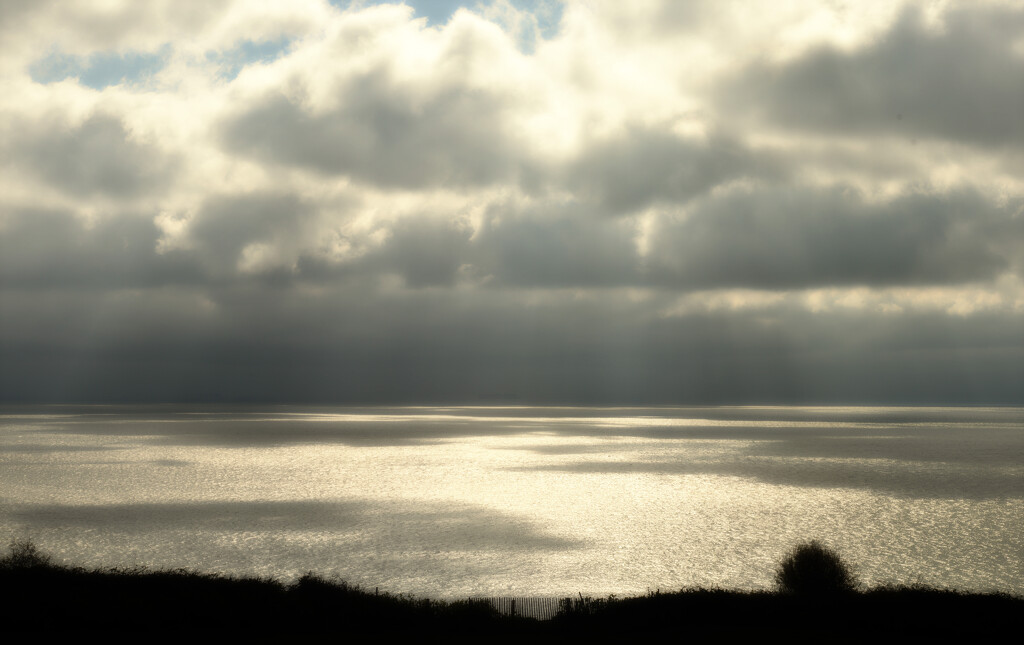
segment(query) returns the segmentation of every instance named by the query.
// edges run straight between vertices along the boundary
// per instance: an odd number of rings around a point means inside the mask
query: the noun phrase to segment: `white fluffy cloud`
[[[825,400],[872,397],[940,400],[971,379],[955,370],[958,356],[992,388],[964,394],[965,400],[1003,399],[1024,389],[1024,373],[1005,361],[1024,352],[1024,146],[1024,9],[1014,2],[708,2],[571,0],[561,3],[476,2],[432,23],[404,4],[302,2],[9,2],[0,9],[0,345],[3,390],[9,398],[103,397],[132,381],[131,398],[161,398],[160,389],[181,381],[181,398],[273,398],[274,377],[250,379],[242,364],[271,366],[292,384],[282,398],[374,398],[666,400],[787,398]],[[198,371],[239,379],[220,393],[189,378]],[[923,345],[928,361],[896,367],[884,357]],[[48,387],[42,358],[81,376]],[[331,394],[313,381],[336,372],[354,389]],[[124,368],[127,355],[148,357],[137,381]],[[378,389],[351,386],[356,365]],[[882,392],[915,373],[927,382]],[[771,385],[772,369],[789,375],[786,387]],[[714,365],[713,385],[700,385],[700,374]]]

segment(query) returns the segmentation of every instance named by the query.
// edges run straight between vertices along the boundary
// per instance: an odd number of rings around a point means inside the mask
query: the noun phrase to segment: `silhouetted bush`
[[[9,544],[10,551],[8,555],[0,559],[0,569],[27,569],[48,567],[52,565],[51,556],[40,552],[32,541],[27,539],[23,540],[13,539]]]
[[[840,556],[837,552],[814,540],[797,546],[781,563],[776,571],[775,580],[780,590],[786,593],[803,595],[844,593],[853,591],[858,584],[851,568]]]

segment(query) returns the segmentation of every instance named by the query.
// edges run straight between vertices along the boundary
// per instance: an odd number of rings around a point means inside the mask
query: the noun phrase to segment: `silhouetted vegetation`
[[[487,600],[443,601],[405,597],[363,589],[311,573],[288,585],[272,579],[227,577],[186,570],[152,571],[143,568],[91,570],[57,564],[28,541],[12,542],[9,555],[0,559],[0,590],[5,594],[4,619],[8,631],[90,630],[149,633],[184,632],[200,637],[205,633],[246,634],[325,633],[340,637],[365,634],[471,634],[475,638],[505,635],[544,640],[627,638],[640,634],[736,641],[775,636],[831,641],[856,640],[889,641],[928,638],[984,640],[1019,632],[1024,625],[1024,599],[1003,594],[971,594],[921,587],[880,587],[859,592],[820,594],[727,591],[719,589],[693,589],[628,598],[593,598],[581,596],[561,600],[559,613],[548,622],[500,614]]]
[[[68,629],[192,631],[197,629],[236,632],[416,632],[440,630],[449,633],[471,633],[481,629],[522,631],[537,621],[500,615],[488,602],[472,600],[448,602],[367,591],[341,581],[309,573],[288,586],[274,579],[232,577],[186,570],[150,570],[143,568],[93,570],[57,564],[47,555],[40,553],[31,542],[12,541],[9,554],[0,560],[0,589],[8,599],[4,608],[5,626],[11,629]]]
[[[797,546],[780,564],[775,575],[775,581],[782,592],[805,595],[847,593],[851,592],[856,588],[857,582],[850,566],[844,562],[837,552],[814,540]]]
[[[0,560],[0,570],[19,570],[50,567],[53,559],[47,554],[42,554],[30,540],[20,540],[14,539],[9,546],[10,551],[9,555]]]

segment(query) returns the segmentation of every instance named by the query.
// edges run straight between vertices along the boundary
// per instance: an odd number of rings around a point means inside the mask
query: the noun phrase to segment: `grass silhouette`
[[[806,639],[896,641],[935,639],[992,640],[1024,628],[1024,598],[1000,594],[973,594],[923,587],[883,587],[846,593],[801,593],[699,589],[649,593],[643,597],[598,599],[581,596],[561,600],[559,614],[547,621],[502,615],[486,600],[442,601],[367,591],[342,581],[310,573],[289,584],[266,578],[239,578],[186,570],[154,571],[143,568],[91,570],[59,564],[28,541],[14,541],[7,556],[0,559],[0,590],[5,596],[3,619],[6,630],[56,631],[147,632],[258,637],[312,633],[344,637],[390,634],[484,637],[511,636],[539,641],[627,639],[642,635],[740,641],[769,637]],[[799,570],[808,564],[799,547],[782,562],[780,572],[791,559]]]

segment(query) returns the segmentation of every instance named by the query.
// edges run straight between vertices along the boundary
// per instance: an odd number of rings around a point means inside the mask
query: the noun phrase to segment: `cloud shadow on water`
[[[74,528],[113,531],[135,535],[172,530],[258,532],[312,531],[338,534],[348,540],[363,541],[385,540],[391,549],[454,551],[501,550],[515,551],[572,549],[580,546],[579,542],[544,533],[523,518],[475,505],[406,500],[381,502],[365,500],[321,501],[286,500],[250,502],[195,502],[88,505],[28,505],[13,509],[11,518],[33,528]]]
[[[457,407],[403,408],[326,408],[310,413],[308,408],[247,412],[239,411],[180,413],[181,407],[109,406],[109,410],[84,413],[70,408],[67,418],[36,419],[31,423],[36,431],[64,434],[152,437],[168,445],[259,446],[328,443],[368,447],[430,444],[469,437],[509,436],[540,432],[566,437],[722,441],[751,441],[763,443],[760,455],[878,458],[1016,465],[1024,458],[1024,447],[1015,435],[1023,419],[1020,409],[767,408],[749,407],[721,408],[485,408]]]
[[[882,494],[921,499],[1024,499],[1024,480],[1019,471],[1000,473],[985,469],[889,460],[850,461],[841,459],[820,459],[739,457],[734,459],[681,461],[585,461],[523,468],[519,470],[560,472],[580,474],[621,474],[644,473],[675,475],[711,475],[751,479],[772,485],[823,488],[844,488],[865,489]]]
[[[568,408],[458,408],[379,408],[328,408],[300,413],[288,408],[256,412],[214,412],[154,414],[151,409],[116,409],[108,413],[39,420],[33,427],[44,433],[147,437],[163,445],[237,447],[267,447],[306,444],[363,447],[425,446],[470,438],[505,437],[495,449],[528,451],[546,456],[577,456],[564,463],[524,467],[528,470],[575,472],[644,472],[674,474],[708,474],[748,478],[779,485],[856,488],[915,498],[1024,498],[1024,482],[1019,465],[1024,462],[1020,408]],[[617,461],[583,461],[588,454],[622,455]]]
[[[113,446],[94,446],[72,445],[59,445],[36,443],[29,444],[16,444],[0,445],[0,454],[5,453],[19,453],[42,454],[69,452],[101,452],[123,450],[125,447]]]

